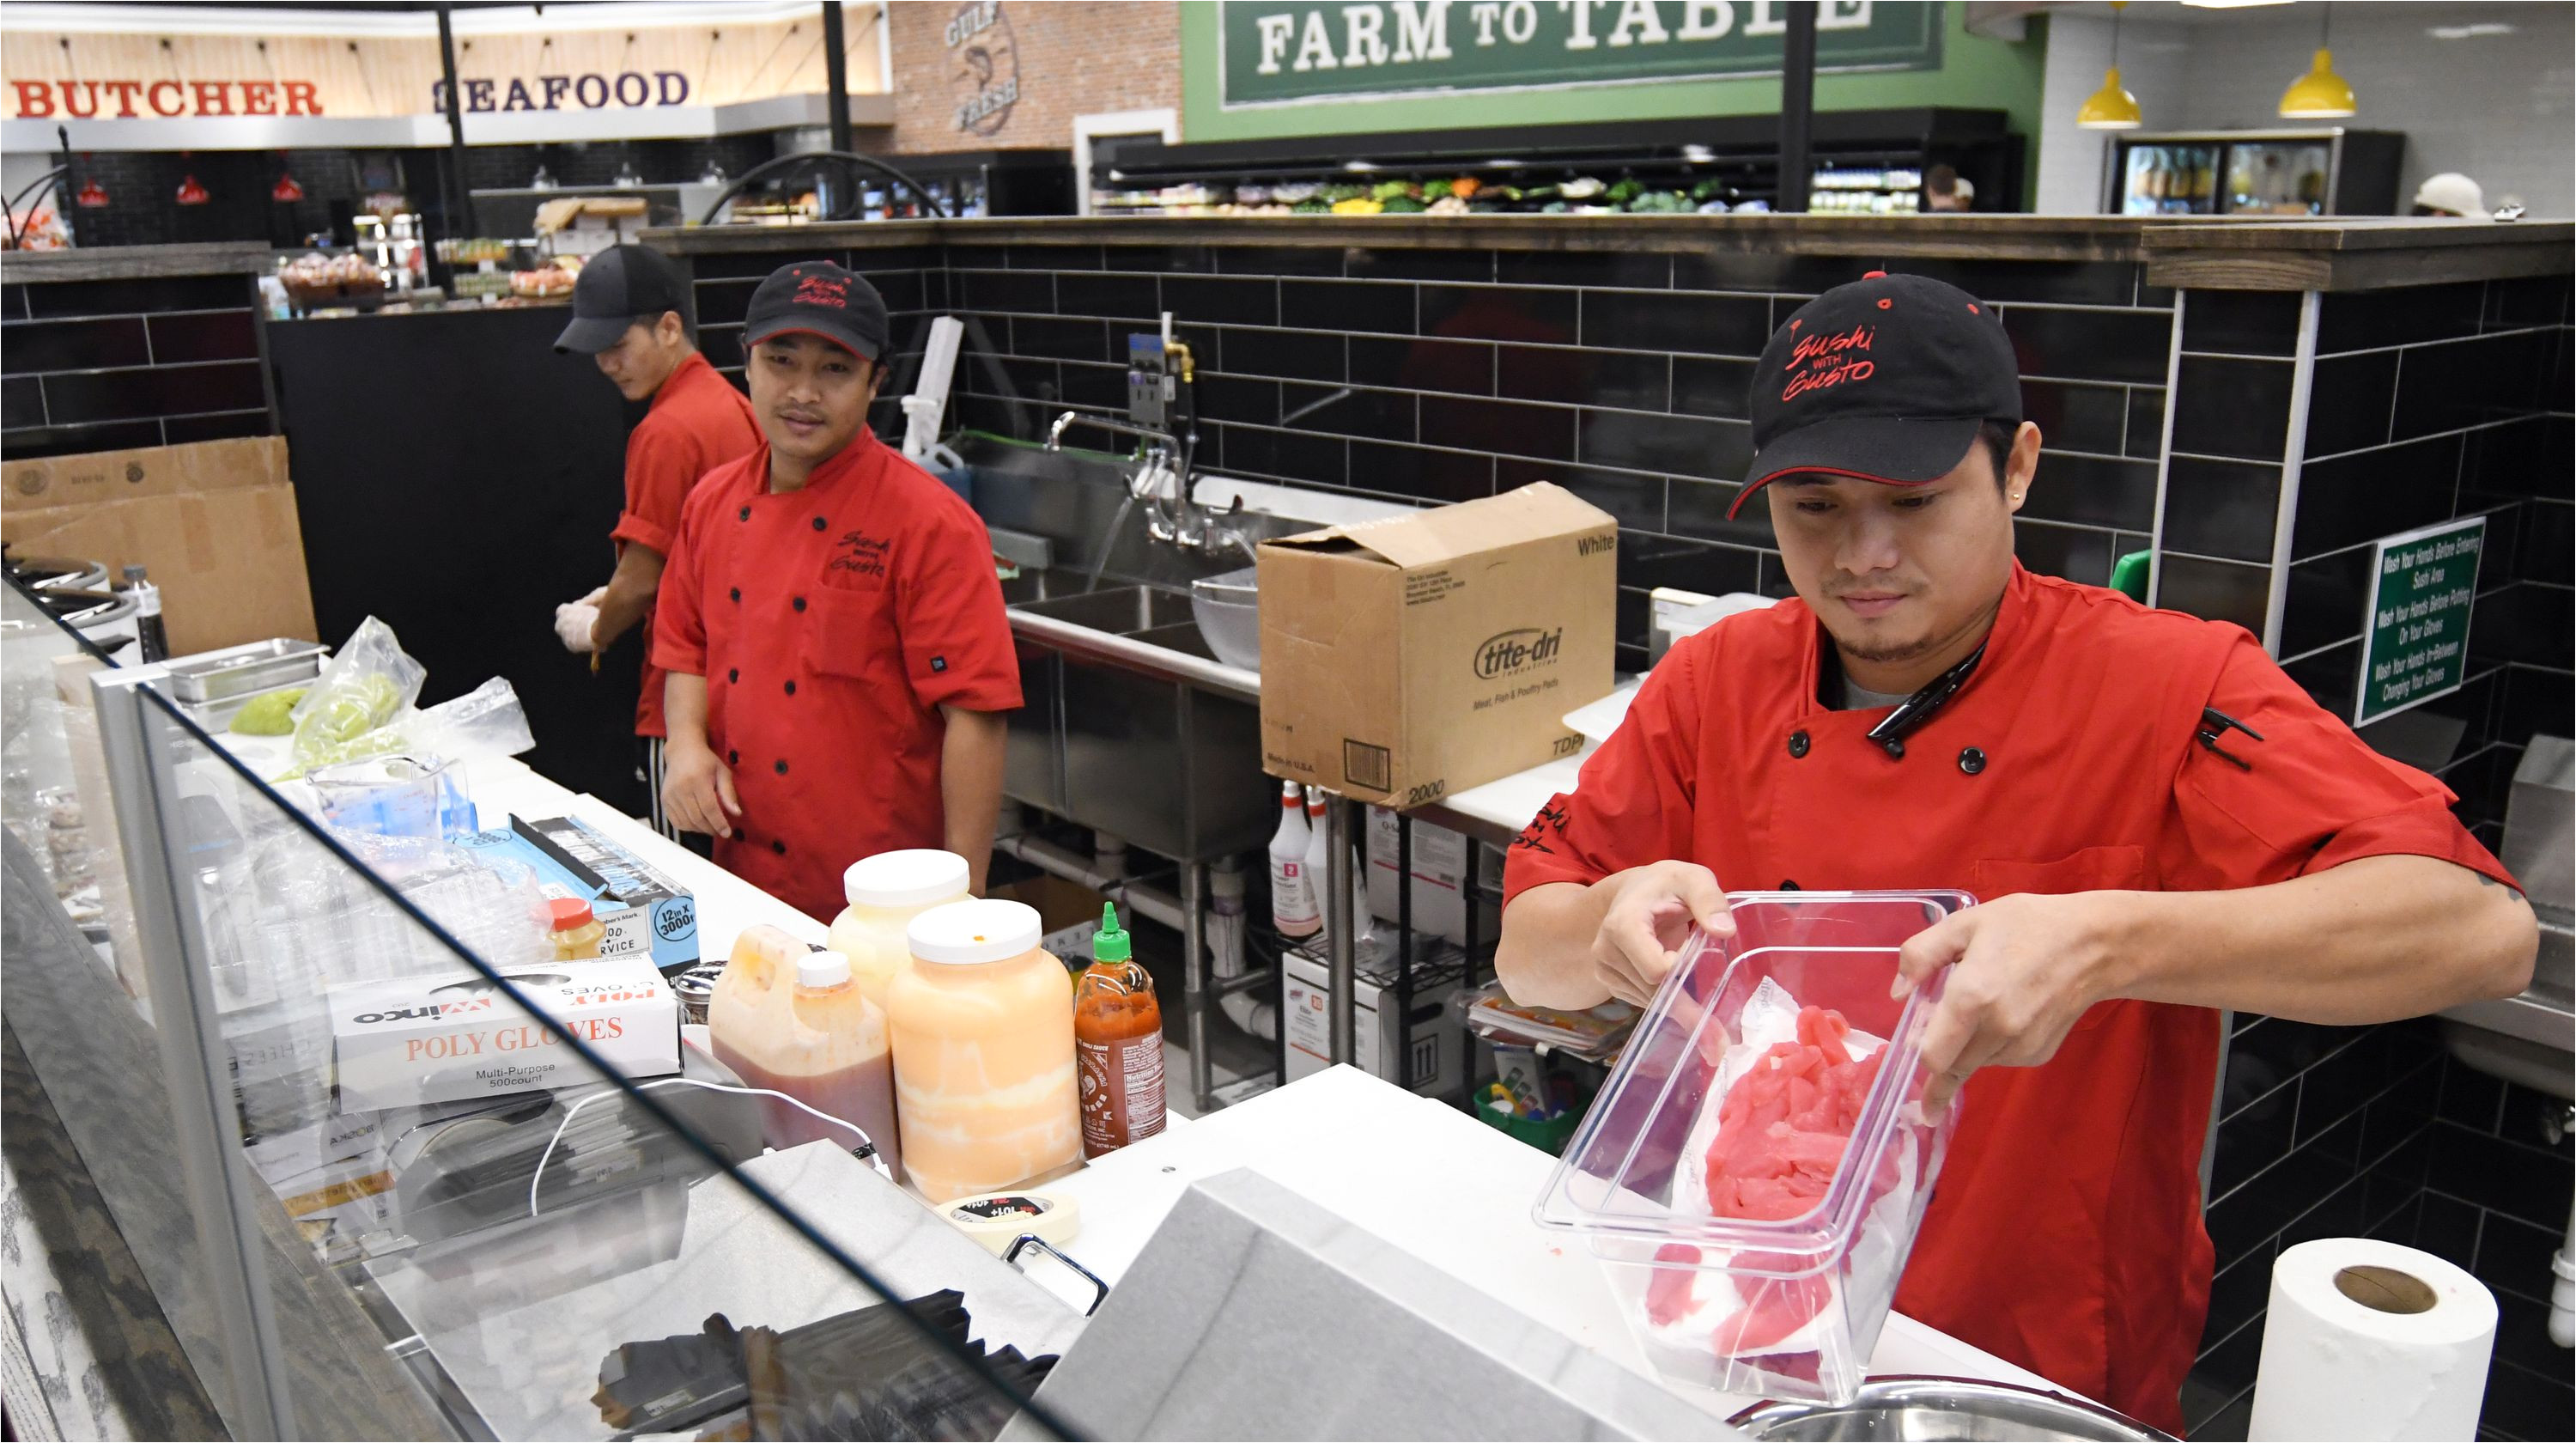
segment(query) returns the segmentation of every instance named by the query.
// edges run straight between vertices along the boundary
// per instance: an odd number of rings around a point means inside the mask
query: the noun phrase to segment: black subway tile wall
[[[968,424],[1029,439],[1055,409],[1122,410],[1125,339],[1168,309],[1199,363],[1203,465],[1218,472],[1422,502],[1454,501],[1550,479],[1617,515],[1626,533],[1623,616],[1642,617],[1642,591],[1661,584],[1709,592],[1782,588],[1764,508],[1739,522],[1723,519],[1752,455],[1745,397],[1756,358],[1775,325],[1816,292],[1870,270],[1868,262],[1697,254],[1200,245],[1145,246],[946,247],[952,303],[982,324],[1024,405],[1014,409],[972,356],[960,361],[954,412]],[[1924,263],[1897,266],[1943,277],[1993,301],[2024,362],[2032,414],[2048,437],[2041,484],[2019,526],[2019,552],[2031,566],[2102,585],[2119,556],[2150,545],[2170,341],[2171,295],[2141,296],[2135,265]],[[1619,641],[1640,648],[1644,635],[1629,627]]]
[[[899,399],[911,391],[926,347],[930,319],[948,310],[949,279],[939,252],[926,246],[817,251],[810,255],[761,253],[691,257],[692,295],[701,349],[716,369],[747,390],[743,374],[747,360],[740,340],[747,306],[760,281],[777,269],[798,260],[827,260],[862,273],[886,300],[889,317],[888,379],[881,385],[870,415],[871,427],[886,439],[900,441],[906,426]],[[1041,384],[1051,392],[1060,386],[1055,365],[1045,362],[1026,370],[1027,384]],[[1090,345],[1078,347],[1081,360],[1106,363],[1105,342],[1095,335]],[[964,387],[966,368],[975,363],[971,338],[958,363],[958,386]],[[997,343],[1007,334],[1007,322],[989,321]],[[1040,277],[1041,288],[1052,293],[1052,276]]]
[[[2571,725],[2571,512],[2576,512],[2570,385],[2557,359],[2569,348],[2569,282],[2564,276],[2320,296],[2309,412],[2288,539],[2277,652],[2291,676],[2334,714],[2352,713],[2374,538],[2465,515],[2489,517],[2464,686],[2361,733],[2380,751],[2433,772],[2460,796],[2455,810],[2485,844],[2496,848],[2513,767],[2535,731],[2567,736]],[[2246,1015],[2235,1017],[2214,1145],[2208,1220],[2219,1268],[2199,1363],[2184,1393],[2193,1437],[2243,1437],[2273,1257],[2306,1237],[2369,1235],[2428,1249],[2480,1273],[2503,1309],[2481,1437],[2562,1437],[2575,1410],[2563,1352],[2546,1340],[2547,1255],[2559,1244],[2575,1185],[2564,1135],[2547,1128],[2566,1105],[2488,1078],[2446,1054],[2430,1021],[2336,1029]],[[2175,438],[2164,506],[2163,602],[2261,628],[2287,432],[2299,297],[2232,296],[2186,295]]]
[[[257,293],[252,276],[236,275],[34,283],[8,286],[0,304],[0,454],[16,459],[270,434],[277,430],[262,366]]]

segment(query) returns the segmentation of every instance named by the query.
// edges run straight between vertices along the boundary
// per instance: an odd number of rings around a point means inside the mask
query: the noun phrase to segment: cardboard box
[[[1456,948],[1418,937],[1411,1023],[1400,1032],[1395,1016],[1395,982],[1391,939],[1379,938],[1365,942],[1356,963],[1355,1064],[1381,1080],[1403,1085],[1402,1069],[1409,1051],[1413,1090],[1424,1095],[1447,1095],[1459,1087],[1466,1054],[1464,1032],[1448,1005],[1463,979],[1463,957]],[[1288,1082],[1322,1071],[1330,1065],[1330,963],[1311,952],[1298,949],[1285,955],[1282,1006]]]
[[[318,640],[294,495],[288,476],[287,444],[282,437],[258,437],[0,463],[9,503],[0,516],[0,533],[19,554],[91,558],[105,563],[113,579],[126,564],[143,564],[160,590],[172,656],[278,637]]]
[[[1258,551],[1262,647],[1262,741],[1266,771],[1363,800],[1410,808],[1580,750],[1581,737],[1564,727],[1562,715],[1612,689],[1617,527],[1610,515],[1543,481],[1505,495],[1267,542]]]
[[[583,961],[512,971],[509,980],[545,1017],[533,1018],[477,972],[334,987],[328,995],[340,1113],[352,1113],[586,1084],[599,1079],[563,1042],[559,1029],[575,1034],[621,1074],[640,1079],[679,1071],[679,1002],[657,971],[642,957],[612,961]]]
[[[554,818],[530,822],[512,815],[508,829],[485,831],[456,839],[455,844],[488,865],[518,865],[535,873],[539,888],[549,897],[576,897],[591,903],[594,916],[607,930],[600,947],[602,958],[647,957],[665,977],[675,976],[700,961],[693,894],[611,840],[572,818]]]

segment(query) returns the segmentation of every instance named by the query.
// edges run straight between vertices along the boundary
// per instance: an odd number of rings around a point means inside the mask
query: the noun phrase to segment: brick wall
[[[985,6],[962,0],[894,0],[890,33],[896,95],[895,152],[904,154],[1011,147],[1069,146],[1072,119],[1079,114],[1180,106],[1178,7],[1174,0],[1003,0],[988,7],[999,13],[991,26],[952,49],[944,34],[952,19]],[[958,108],[977,93],[985,68],[971,53],[980,50],[990,66],[989,85],[1017,76],[1019,98],[1008,111],[987,117],[981,130],[960,128]]]

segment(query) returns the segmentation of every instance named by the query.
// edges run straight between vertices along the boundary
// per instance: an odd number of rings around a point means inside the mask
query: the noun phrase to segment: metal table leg
[[[1327,896],[1325,906],[1331,1000],[1328,1016],[1329,1058],[1334,1066],[1356,1062],[1355,932],[1353,911],[1352,802],[1337,794],[1327,794]]]
[[[1213,1061],[1210,1048],[1209,1012],[1215,1004],[1215,994],[1206,977],[1211,958],[1206,943],[1206,878],[1203,864],[1189,861],[1180,867],[1182,964],[1192,1093],[1196,1112],[1202,1116],[1215,1109]]]

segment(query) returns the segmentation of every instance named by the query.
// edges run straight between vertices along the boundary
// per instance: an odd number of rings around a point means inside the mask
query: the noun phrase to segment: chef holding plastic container
[[[2307,696],[2243,629],[2139,606],[2113,592],[2028,573],[2014,560],[2012,519],[2036,484],[2042,436],[2023,416],[2015,355],[1995,315],[1963,291],[1925,278],[1872,273],[1806,304],[1770,339],[1751,384],[1755,460],[1738,508],[1761,490],[1796,597],[1683,640],[1650,674],[1625,721],[1510,849],[1498,972],[1516,1002],[1571,1008],[1652,998],[1692,927],[1732,932],[1724,891],[1961,888],[1984,900],[1913,937],[1899,959],[1898,993],[1949,969],[1923,1042],[1935,1107],[1965,1086],[1958,1132],[1895,1301],[1911,1316],[2165,1429],[2181,1430],[2178,1390],[2200,1337],[2212,1268],[2197,1175],[2220,1051],[2219,1008],[2339,1025],[2393,1020],[2522,989],[2536,953],[2536,920],[2503,867],[2459,825],[2440,782],[2380,756]]]
[[[744,342],[750,398],[766,443],[706,477],[690,496],[661,586],[654,660],[668,670],[665,809],[681,827],[716,836],[715,861],[819,919],[842,910],[844,871],[859,858],[904,848],[938,848],[969,859],[972,890],[981,892],[1001,796],[1006,712],[1021,705],[1019,670],[983,524],[956,494],[879,441],[865,425],[882,376],[888,323],[883,300],[864,277],[827,262],[783,266],[759,285],[747,308]]]

